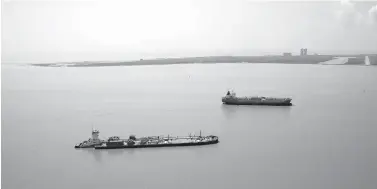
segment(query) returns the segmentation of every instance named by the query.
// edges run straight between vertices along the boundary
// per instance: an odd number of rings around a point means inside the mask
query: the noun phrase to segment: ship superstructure
[[[99,130],[93,129],[92,130],[92,134],[91,138],[80,143],[75,145],[75,148],[92,148],[97,145],[101,145],[101,144],[106,141],[105,140],[101,140],[99,137],[99,132],[100,134]]]

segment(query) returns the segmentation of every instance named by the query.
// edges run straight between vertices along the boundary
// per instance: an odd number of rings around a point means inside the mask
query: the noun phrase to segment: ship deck
[[[139,139],[135,141],[134,140],[135,144],[127,144],[127,140],[124,140],[124,144],[123,145],[107,143],[102,143],[104,144],[96,146],[93,148],[98,149],[106,149],[127,148],[138,148],[159,147],[163,147],[184,146],[191,146],[202,145],[215,144],[219,142],[218,137],[214,136],[210,136],[208,137],[166,137],[158,139],[144,138],[144,143],[143,141],[142,143],[143,139]]]

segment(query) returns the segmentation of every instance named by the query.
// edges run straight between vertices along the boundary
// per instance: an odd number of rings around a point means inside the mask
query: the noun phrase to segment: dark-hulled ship
[[[109,137],[107,140],[99,140],[95,144],[87,142],[89,141],[93,141],[92,137],[88,140],[76,145],[75,148],[84,148],[107,149],[130,148],[139,148],[160,147],[164,147],[187,146],[193,146],[215,144],[219,142],[218,137],[212,135],[206,136],[202,136],[200,133],[200,136],[191,136],[191,135],[183,137],[173,137],[168,135],[167,137],[163,136],[151,136],[138,138],[134,135],[130,135],[128,139],[121,139],[120,137],[116,136]],[[92,133],[93,138],[99,139],[97,134],[93,135]]]
[[[235,105],[260,105],[279,106],[290,106],[292,105],[291,100],[293,99],[289,98],[278,98],[268,97],[258,96],[254,96],[246,97],[248,96],[242,97],[237,97],[235,92],[231,91],[233,92],[228,91],[226,95],[227,96],[222,97],[222,101],[224,104]]]

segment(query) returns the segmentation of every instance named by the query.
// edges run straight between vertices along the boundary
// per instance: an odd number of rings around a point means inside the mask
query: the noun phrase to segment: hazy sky
[[[52,0],[36,1],[2,0],[2,60],[6,62],[23,62],[87,60],[122,60],[155,57],[199,56],[208,55],[251,55],[259,53],[279,53],[283,51],[298,53],[301,47],[308,47],[308,53],[377,53],[377,1],[359,2],[342,1],[302,2],[293,1],[257,2],[250,0],[110,0]]]

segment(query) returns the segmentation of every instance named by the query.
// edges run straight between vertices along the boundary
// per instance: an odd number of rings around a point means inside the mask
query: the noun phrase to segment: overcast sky
[[[261,53],[279,53],[285,51],[289,51],[297,54],[302,46],[308,48],[308,53],[377,53],[377,1],[361,2],[340,1],[304,2],[290,1],[284,2],[257,2],[250,0],[139,0],[135,1],[121,0],[83,0],[79,1],[61,0],[28,1],[3,0],[2,9],[2,59],[6,62],[28,62],[102,60],[123,60],[158,57],[200,56],[211,55],[251,55]]]

